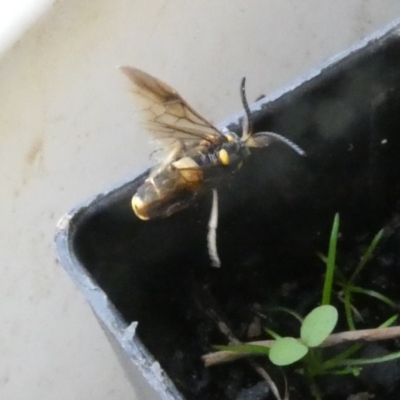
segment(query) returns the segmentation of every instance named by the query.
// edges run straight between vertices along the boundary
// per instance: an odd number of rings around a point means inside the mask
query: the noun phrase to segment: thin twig
[[[319,347],[327,347],[345,343],[347,342],[366,341],[375,341],[386,340],[400,337],[400,326],[394,326],[396,327],[378,328],[353,331],[347,331],[330,335]],[[249,353],[229,351],[224,350],[204,355],[202,359],[206,367],[228,362],[247,357],[254,356],[254,353]],[[265,340],[261,341],[256,341],[245,343],[246,344],[256,345],[260,346],[271,347],[275,340]]]
[[[326,347],[346,343],[344,342],[363,341],[376,341],[392,339],[400,336],[400,326],[393,326],[395,327],[379,328],[369,329],[353,331],[349,331],[333,334],[328,337],[321,345],[320,347]]]

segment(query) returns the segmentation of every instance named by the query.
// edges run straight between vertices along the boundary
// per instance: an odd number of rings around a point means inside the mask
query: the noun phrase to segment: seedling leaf
[[[278,366],[283,366],[292,364],[304,357],[307,354],[308,350],[307,346],[306,346],[298,340],[294,338],[290,337],[285,337],[277,340],[275,342],[270,348],[269,355],[270,361],[274,364]]]
[[[331,334],[335,327],[338,319],[338,313],[336,308],[330,305],[322,305],[311,311],[305,318],[301,328],[300,336],[303,343],[309,347],[314,347],[318,346]]]

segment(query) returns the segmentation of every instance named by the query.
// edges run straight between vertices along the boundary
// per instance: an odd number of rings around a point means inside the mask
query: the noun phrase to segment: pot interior
[[[346,265],[357,259],[373,235],[384,226],[390,227],[391,233],[383,246],[385,252],[364,277],[366,284],[383,275],[390,295],[396,296],[399,273],[395,267],[400,255],[397,240],[400,234],[396,221],[399,201],[400,162],[400,40],[395,32],[373,42],[313,77],[253,114],[255,130],[277,132],[291,139],[306,151],[307,157],[301,157],[281,143],[272,144],[267,149],[255,150],[239,172],[219,186],[219,204],[218,249],[222,264],[219,270],[210,266],[206,241],[211,195],[205,192],[190,208],[165,219],[141,222],[132,212],[129,201],[145,175],[105,195],[75,215],[73,222],[72,247],[76,255],[107,295],[126,321],[138,321],[138,336],[187,399],[238,399],[261,380],[245,361],[206,369],[200,360],[201,355],[210,351],[213,344],[227,344],[227,338],[218,331],[211,309],[224,321],[240,340],[247,340],[248,326],[255,320],[255,310],[280,302],[304,314],[320,302],[324,266],[316,256],[317,251],[326,252],[333,216],[339,211],[341,219],[341,239],[339,243]],[[350,387],[348,393],[377,390],[378,384],[364,380]],[[261,325],[276,326],[276,320],[268,315]],[[399,389],[394,383],[384,395],[388,398]],[[334,390],[327,398],[346,398]],[[301,398],[299,392],[292,388],[291,399]],[[293,287],[285,299],[281,288]],[[283,381],[280,371],[276,375],[279,384]],[[384,318],[379,308],[374,311],[378,316]],[[236,124],[231,129],[240,130]]]

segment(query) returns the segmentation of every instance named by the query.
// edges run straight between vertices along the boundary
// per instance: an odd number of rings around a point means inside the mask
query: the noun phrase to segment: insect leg
[[[208,250],[211,261],[211,265],[218,268],[222,265],[218,255],[216,239],[217,239],[216,232],[218,224],[218,198],[217,189],[212,189],[213,195],[212,205],[208,227],[208,233],[207,238]]]

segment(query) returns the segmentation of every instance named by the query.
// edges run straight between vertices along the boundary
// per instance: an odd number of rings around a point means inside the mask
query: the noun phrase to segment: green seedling
[[[284,337],[266,327],[264,331],[275,340],[255,342],[230,346],[215,346],[217,349],[247,355],[259,355],[268,356],[271,362],[278,366],[287,366],[300,361],[303,367],[296,370],[308,378],[313,396],[318,400],[323,398],[314,380],[316,375],[333,374],[337,375],[348,374],[358,376],[363,365],[384,362],[400,358],[400,352],[395,352],[384,356],[371,359],[355,359],[349,358],[361,350],[362,344],[353,342],[346,350],[342,351],[328,359],[324,359],[321,345],[327,344],[339,318],[338,311],[331,303],[334,284],[342,288],[344,303],[344,315],[350,330],[342,334],[350,333],[356,337],[357,333],[353,316],[355,308],[351,302],[353,295],[358,294],[367,295],[397,309],[397,305],[383,294],[356,286],[355,281],[370,259],[383,235],[382,229],[374,238],[352,274],[348,280],[336,265],[337,246],[339,231],[339,215],[336,213],[334,220],[330,238],[327,256],[320,255],[326,266],[326,270],[322,293],[321,305],[313,309],[304,319],[294,311],[283,307],[276,307],[275,310],[282,311],[298,320],[300,324],[300,338]],[[380,325],[376,330],[388,328],[396,322],[397,314]]]
[[[300,339],[296,339],[291,337],[285,337],[277,339],[270,349],[269,353],[269,357],[272,363],[279,366],[289,365],[301,359],[308,353],[310,348],[316,347],[325,341],[327,337],[331,334],[335,327],[338,319],[338,312],[332,305],[323,305],[311,311],[305,318],[301,326],[300,335]]]

